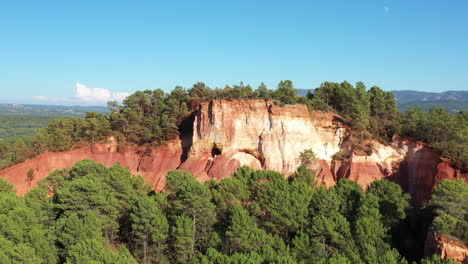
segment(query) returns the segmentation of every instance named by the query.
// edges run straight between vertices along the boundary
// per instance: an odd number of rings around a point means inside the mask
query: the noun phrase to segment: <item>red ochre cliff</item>
[[[88,147],[62,152],[47,152],[35,158],[0,171],[0,175],[15,185],[18,194],[23,195],[54,170],[66,168],[83,159],[91,159],[109,166],[119,163],[128,168],[135,174],[141,175],[157,190],[161,190],[165,183],[165,175],[169,170],[178,169],[190,171],[198,180],[221,179],[230,176],[239,166],[246,165],[256,169],[272,169],[288,175],[292,174],[300,164],[299,154],[306,149],[312,149],[319,159],[317,169],[319,182],[327,186],[333,186],[340,178],[347,178],[355,181],[364,187],[376,180],[387,178],[398,183],[412,195],[414,204],[418,205],[429,197],[434,187],[443,179],[468,178],[468,173],[452,166],[426,145],[407,138],[395,137],[391,145],[386,145],[373,141],[373,153],[368,155],[352,151],[348,128],[337,115],[320,112],[309,113],[305,105],[292,105],[280,106],[271,101],[259,100],[247,100],[235,101],[217,100],[210,102],[202,103],[194,113],[183,123],[180,139],[173,140],[148,152],[136,146],[128,146],[123,152],[117,152],[113,141],[96,145],[93,151]],[[343,149],[352,154],[345,160],[333,160],[334,154]],[[35,176],[32,182],[27,181],[27,173],[31,168],[35,170]]]

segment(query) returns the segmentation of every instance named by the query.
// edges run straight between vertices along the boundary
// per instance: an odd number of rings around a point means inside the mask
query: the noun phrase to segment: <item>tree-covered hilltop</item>
[[[24,197],[18,197],[4,179],[0,179],[0,263],[110,263],[220,263],[310,263],[377,264],[408,263],[396,249],[392,230],[405,218],[409,205],[409,196],[403,193],[399,185],[386,180],[376,181],[365,191],[355,182],[343,179],[334,187],[327,189],[315,185],[314,173],[303,165],[289,180],[276,171],[255,170],[243,166],[230,178],[200,183],[190,173],[182,171],[168,172],[165,190],[157,193],[151,190],[140,177],[133,177],[128,170],[119,165],[108,168],[91,160],[84,160],[67,169],[54,171]],[[454,263],[435,257],[421,261],[422,264]],[[445,204],[435,203],[440,210],[449,210]]]
[[[51,120],[46,128],[42,128],[38,133],[33,136],[20,136],[10,137],[0,141],[0,169],[18,163],[22,162],[26,159],[34,157],[46,151],[65,151],[70,149],[78,144],[93,144],[98,141],[103,139],[107,135],[111,135],[109,126],[107,116],[94,112],[88,112],[85,118],[73,117],[63,117]]]
[[[231,100],[258,99],[274,100],[279,104],[306,104],[310,110],[332,111],[340,114],[344,120],[352,129],[355,147],[372,154],[372,147],[367,140],[376,139],[389,142],[394,134],[398,134],[411,137],[429,144],[436,150],[457,163],[461,167],[468,167],[468,115],[466,111],[462,111],[457,114],[451,114],[442,108],[432,107],[428,113],[418,108],[409,108],[404,114],[398,111],[394,94],[375,86],[368,89],[361,81],[353,85],[345,81],[341,83],[325,82],[312,93],[300,97],[290,80],[280,82],[275,90],[269,90],[263,83],[256,89],[242,83],[220,89],[210,89],[202,83],[196,83],[190,90],[177,86],[170,94],[159,89],[139,91],[129,96],[120,104],[116,102],[109,102],[109,109],[107,114],[88,112],[84,118],[72,117],[64,117],[51,121],[47,128],[42,129],[27,145],[27,150],[23,156],[11,153],[24,153],[17,150],[15,146],[23,146],[22,142],[17,142],[13,145],[0,141],[0,156],[4,165],[12,164],[46,151],[65,151],[74,146],[87,144],[91,145],[111,135],[115,137],[119,143],[119,148],[123,149],[127,144],[136,144],[149,147],[163,143],[178,136],[180,123],[193,112],[201,102],[219,99]]]

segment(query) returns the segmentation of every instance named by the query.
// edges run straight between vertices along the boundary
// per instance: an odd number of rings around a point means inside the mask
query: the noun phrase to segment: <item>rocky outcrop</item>
[[[372,153],[368,155],[353,152],[346,162],[342,163],[338,172],[337,179],[346,178],[355,181],[364,187],[368,186],[371,182],[385,178],[388,178],[396,173],[398,168],[397,164],[399,164],[406,158],[403,152],[399,149],[391,145],[385,145],[377,141],[373,141]]]
[[[333,186],[340,178],[346,178],[356,181],[364,188],[373,181],[386,178],[397,182],[414,197],[413,203],[418,206],[423,200],[428,198],[435,185],[443,179],[468,178],[467,172],[454,167],[444,160],[428,146],[407,138],[395,137],[392,144],[386,145],[376,141],[370,142],[372,146],[372,154],[354,150],[349,129],[336,114],[317,112],[310,113],[305,105],[294,105],[278,106],[273,101],[257,100],[247,100],[235,101],[217,100],[210,102],[202,103],[198,108],[181,126],[181,137],[148,151],[135,146],[129,147],[123,152],[117,152],[112,143],[98,145],[92,150],[87,147],[59,153],[48,152],[30,160],[1,171],[0,175],[13,183],[20,195],[36,185],[37,180],[44,178],[53,170],[67,167],[82,159],[90,158],[109,166],[118,162],[127,167],[135,174],[142,175],[155,189],[160,190],[165,184],[164,176],[169,170],[180,169],[189,171],[201,181],[229,177],[239,166],[248,165],[255,169],[269,169],[278,171],[288,175],[292,174],[301,163],[299,156],[305,149],[312,149],[319,159],[317,165],[318,181],[327,186]],[[27,181],[27,171],[31,168],[35,169],[35,179],[31,182]],[[342,152],[350,154],[344,156],[335,154]]]
[[[441,258],[445,260],[450,258],[456,261],[464,264],[468,264],[468,245],[460,241],[438,233],[429,232],[426,238],[424,249],[424,256],[432,256],[433,254],[437,254],[441,256]]]
[[[311,115],[305,105],[288,105],[283,107],[276,105],[271,101],[255,100],[236,101],[236,102],[220,100],[200,105],[194,120],[192,144],[187,159],[179,168],[188,170],[197,175],[207,176],[211,178],[221,178],[230,176],[240,165],[248,165],[257,169],[261,168],[275,170],[288,175],[292,174],[300,164],[299,154],[306,149],[313,149],[319,159],[330,161],[335,153],[339,151],[346,137],[347,129],[341,121],[338,116],[317,112]]]

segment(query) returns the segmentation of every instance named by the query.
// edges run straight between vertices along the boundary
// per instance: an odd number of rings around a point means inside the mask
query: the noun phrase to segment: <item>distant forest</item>
[[[0,114],[0,139],[9,138],[17,136],[32,136],[38,133],[41,128],[47,127],[50,121],[57,118],[56,116],[25,115],[20,115]]]
[[[103,113],[107,112],[107,107],[103,106],[71,106],[49,105],[16,104],[5,104],[0,103],[0,140],[13,137],[18,137],[31,136],[37,133],[42,128],[46,127],[51,120],[61,117],[66,116],[85,117],[87,112],[93,111]]]
[[[279,83],[275,90],[270,90],[263,83],[256,89],[242,83],[222,88],[211,89],[203,83],[196,83],[189,90],[179,86],[169,93],[159,89],[136,92],[125,99],[121,105],[116,102],[109,102],[107,113],[87,112],[84,118],[76,117],[63,117],[49,121],[46,117],[42,122],[49,122],[47,127],[41,129],[34,136],[25,138],[11,138],[0,142],[0,167],[8,166],[47,151],[66,151],[75,146],[90,144],[92,148],[95,143],[113,134],[118,141],[120,151],[128,144],[138,144],[149,148],[163,143],[178,136],[180,123],[202,102],[218,99],[233,100],[256,99],[275,100],[279,105],[290,104],[306,104],[310,111],[318,110],[338,113],[353,130],[353,148],[358,148],[371,155],[373,147],[367,142],[374,138],[388,143],[394,134],[411,137],[429,144],[444,156],[454,161],[461,167],[468,167],[468,111],[463,111],[453,114],[440,107],[432,107],[426,112],[418,107],[410,107],[403,113],[398,110],[395,97],[392,92],[386,92],[375,85],[369,89],[360,81],[354,85],[345,81],[341,83],[325,82],[313,92],[300,96],[291,81],[286,80]],[[13,116],[11,121],[15,123]]]
[[[75,106],[53,105],[46,105],[24,104],[12,104],[0,103],[0,115],[24,115],[47,116],[57,116],[55,117],[64,116],[71,116],[84,117],[86,113],[91,111],[100,112],[104,112],[107,110],[105,106]]]

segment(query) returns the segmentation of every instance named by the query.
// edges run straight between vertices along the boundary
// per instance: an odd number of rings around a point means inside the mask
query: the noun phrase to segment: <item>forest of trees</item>
[[[202,83],[196,83],[189,90],[179,86],[169,93],[159,89],[152,91],[148,90],[136,92],[125,99],[121,105],[116,102],[109,102],[108,115],[89,111],[85,118],[71,117],[64,117],[51,121],[48,126],[28,140],[18,139],[8,142],[0,141],[0,168],[16,163],[46,151],[65,151],[77,145],[92,144],[112,134],[117,139],[121,150],[128,144],[136,144],[149,147],[161,144],[179,135],[179,124],[202,102],[216,99],[235,100],[250,99],[254,98],[275,100],[279,104],[306,104],[310,110],[332,111],[341,115],[346,123],[353,128],[353,137],[357,148],[361,148],[368,153],[372,153],[371,146],[364,144],[370,139],[378,139],[388,143],[395,133],[417,139],[429,144],[436,150],[462,167],[468,167],[468,114],[465,110],[453,115],[442,108],[434,107],[425,112],[419,108],[409,108],[404,114],[398,111],[394,95],[375,86],[368,89],[361,81],[353,85],[345,81],[341,83],[325,82],[312,93],[300,97],[290,80],[280,82],[275,90],[270,90],[263,83],[256,89],[242,83],[220,89],[210,89]]]
[[[92,112],[88,112],[85,118],[75,117],[63,117],[51,120],[46,128],[40,129],[38,133],[33,136],[21,136],[11,137],[4,140],[0,140],[0,169],[13,164],[22,162],[26,159],[31,158],[46,151],[65,151],[79,144],[91,144],[91,146],[96,142],[111,134],[110,125],[107,116],[100,113]]]
[[[58,116],[51,116],[29,115],[20,115],[4,114],[0,114],[0,140],[16,136],[31,136],[37,133],[39,129],[47,126],[49,122]]]
[[[155,192],[139,177],[135,177],[126,169],[119,165],[108,168],[91,160],[84,160],[67,169],[54,171],[24,197],[17,196],[9,183],[0,178],[0,263],[65,263],[69,264],[90,263],[128,264],[133,263],[215,263],[253,263],[387,264],[409,263],[397,250],[392,232],[406,216],[409,208],[409,196],[403,193],[399,185],[386,180],[374,181],[365,192],[356,182],[343,179],[330,189],[316,186],[314,172],[304,165],[289,179],[277,172],[241,167],[231,178],[200,183],[189,172],[171,170],[166,177],[166,188],[161,192]],[[461,223],[467,216],[467,183],[463,181],[447,181],[441,183],[424,210],[431,210],[435,217],[433,227],[440,230],[451,229],[451,223],[457,228],[452,235],[466,240],[466,223]],[[439,256],[420,260],[422,264],[455,263],[452,261],[442,261]],[[457,235],[458,231],[464,232],[465,238]]]
[[[427,112],[417,107],[408,108],[403,114],[398,111],[394,95],[390,92],[385,92],[381,88],[374,86],[367,91],[363,83],[359,82],[354,87],[346,81],[340,84],[324,82],[313,94],[308,96],[314,109],[337,111],[354,130],[356,138],[360,141],[371,138],[388,141],[396,134],[411,137],[429,144],[444,156],[454,161],[461,167],[467,168],[468,164],[468,115],[467,111],[461,111],[457,114],[451,114],[443,108],[434,106]]]

